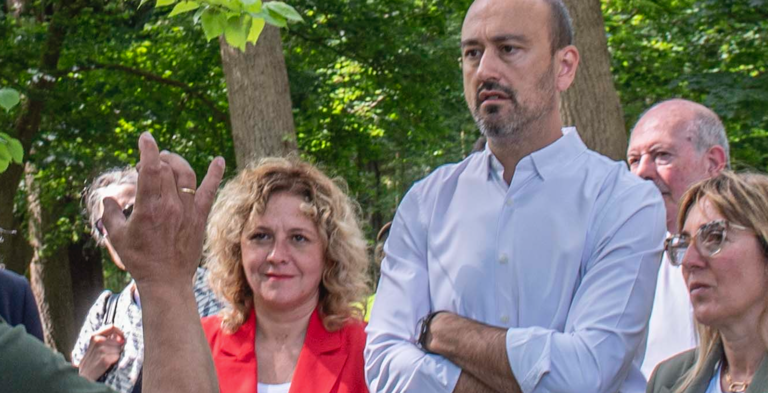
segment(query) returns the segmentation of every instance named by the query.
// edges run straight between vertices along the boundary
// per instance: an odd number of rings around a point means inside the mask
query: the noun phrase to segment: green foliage
[[[223,35],[228,44],[245,52],[247,43],[256,44],[266,22],[277,27],[286,27],[288,22],[303,22],[302,17],[294,8],[284,2],[274,1],[262,4],[261,0],[211,0],[183,1],[176,3],[176,0],[157,0],[156,7],[168,6],[176,4],[168,16],[173,16],[193,11],[198,10],[193,19],[195,23],[201,22],[206,39],[210,40]],[[142,0],[142,4],[147,0]]]
[[[733,163],[738,168],[754,168],[764,171],[768,169],[768,3],[763,0],[618,0],[603,3],[610,48],[613,58],[613,73],[624,107],[627,124],[630,128],[642,111],[657,101],[675,97],[687,98],[710,107],[723,118],[731,142]]]
[[[20,102],[20,95],[16,90],[8,88],[0,89],[0,107],[4,108],[7,111],[9,111]]]
[[[18,140],[3,132],[0,132],[0,173],[4,172],[12,162],[19,164],[23,162],[24,150],[22,145]],[[0,107],[2,107],[8,112],[20,102],[20,95],[16,90],[8,88],[0,89]]]
[[[162,146],[187,158],[200,179],[214,155],[223,155],[231,165],[235,160],[228,120],[227,92],[216,38],[232,30],[236,44],[256,41],[266,22],[275,25],[301,17],[306,21],[282,32],[299,147],[303,156],[348,182],[350,193],[360,202],[369,239],[392,217],[401,197],[413,183],[438,166],[464,158],[479,135],[464,102],[459,56],[459,38],[462,19],[470,1],[424,0],[295,0],[296,16],[256,0],[171,1],[163,8],[138,7],[138,0],[103,2],[85,0],[86,7],[71,21],[57,75],[40,75],[38,68],[48,24],[36,15],[19,19],[0,17],[0,86],[9,86],[25,94],[35,78],[52,77],[57,82],[45,105],[40,133],[26,159],[41,169],[37,176],[45,206],[59,206],[60,217],[46,239],[54,244],[68,244],[88,235],[80,201],[82,189],[93,177],[107,168],[135,164],[138,158],[136,140],[142,131],[151,130]],[[615,82],[621,98],[629,128],[652,103],[672,97],[686,97],[712,107],[725,120],[732,145],[732,154],[738,167],[768,168],[768,72],[768,27],[764,0],[617,0],[603,3]],[[0,112],[0,130],[12,130],[19,108]],[[15,212],[23,223],[27,209],[24,187],[16,198]],[[126,277],[118,271],[105,270],[112,285],[121,286]],[[175,10],[182,18],[167,18]]]

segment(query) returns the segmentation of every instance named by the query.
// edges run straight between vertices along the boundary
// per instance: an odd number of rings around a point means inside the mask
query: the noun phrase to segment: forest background
[[[213,156],[225,156],[230,177],[252,157],[298,151],[300,155],[346,181],[351,195],[361,204],[366,233],[371,243],[380,227],[392,218],[398,203],[411,184],[440,165],[465,158],[479,135],[464,102],[459,59],[459,30],[470,0],[289,0],[305,21],[281,30],[267,27],[257,45],[242,53],[227,45],[224,39],[207,40],[200,23],[191,13],[169,18],[172,7],[139,6],[139,0],[5,0],[0,9],[0,85],[21,92],[21,104],[0,113],[0,130],[20,140],[25,152],[24,165],[12,163],[0,176],[0,264],[30,277],[43,315],[47,343],[67,355],[90,304],[104,287],[118,291],[129,281],[91,241],[81,202],[84,186],[103,170],[137,163],[136,143],[140,132],[151,130],[161,147],[182,154],[201,176]],[[591,88],[593,80],[579,83],[587,88],[570,93],[565,102],[592,106],[591,111],[564,104],[563,115],[568,124],[576,123],[590,146],[616,159],[623,158],[627,133],[644,109],[661,100],[680,96],[709,106],[724,119],[732,147],[732,165],[737,169],[768,170],[768,0],[571,0],[579,45],[586,59],[605,57],[606,93]],[[580,79],[601,79],[586,66]],[[596,38],[578,37],[589,28],[598,30]],[[598,20],[588,21],[588,7],[596,11]],[[585,96],[587,90],[596,90],[597,100]],[[613,115],[618,121],[602,125]],[[616,96],[617,103],[601,101]]]

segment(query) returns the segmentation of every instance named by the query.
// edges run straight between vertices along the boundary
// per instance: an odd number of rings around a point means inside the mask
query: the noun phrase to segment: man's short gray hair
[[[679,99],[669,99],[655,104],[640,114],[638,122],[633,127],[630,133],[633,133],[642,118],[659,106],[663,105],[676,101],[686,102],[690,105],[695,106],[693,117],[684,124],[684,129],[675,131],[690,131],[694,137],[693,146],[699,153],[703,153],[714,146],[721,146],[724,150],[727,170],[731,168],[730,161],[730,157],[729,144],[725,128],[720,118],[710,109],[700,104],[691,101]]]
[[[687,124],[688,129],[695,136],[694,145],[696,149],[701,154],[713,146],[719,145],[724,149],[726,162],[726,167],[730,170],[730,161],[729,144],[724,126],[722,122],[714,112],[706,110],[698,110],[693,117]]]

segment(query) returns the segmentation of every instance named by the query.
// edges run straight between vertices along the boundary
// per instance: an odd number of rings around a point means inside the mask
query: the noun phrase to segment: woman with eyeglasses
[[[365,337],[362,306],[369,291],[367,270],[369,262],[355,204],[336,183],[310,164],[296,159],[270,158],[243,170],[223,187],[214,203],[209,221],[205,249],[212,287],[231,306],[218,315],[203,319],[203,327],[210,345],[222,393],[366,393],[363,353]]]
[[[118,392],[128,393],[141,391],[140,377],[143,361],[143,333],[141,307],[141,301],[135,282],[131,281],[119,294],[107,290],[102,293],[91,308],[87,316],[71,355],[72,362],[79,370],[79,374],[90,380],[104,382]],[[99,175],[85,192],[83,199],[86,206],[86,211],[92,230],[92,234],[98,245],[106,248],[113,263],[121,270],[125,270],[123,263],[110,242],[101,220],[104,198],[110,197],[117,201],[123,209],[123,213],[128,219],[132,213],[136,194],[138,173],[132,166],[122,169],[113,169]],[[221,307],[208,287],[205,270],[199,268],[195,277],[194,289],[200,316],[214,315]]]
[[[768,393],[768,328],[766,319],[768,299],[768,178],[764,175],[724,172],[719,176],[696,184],[682,197],[678,222],[682,232],[669,238],[664,246],[673,265],[682,265],[682,272],[689,291],[700,343],[696,349],[684,352],[660,364],[654,372],[648,385],[647,392],[670,393],[724,393],[733,392]]]

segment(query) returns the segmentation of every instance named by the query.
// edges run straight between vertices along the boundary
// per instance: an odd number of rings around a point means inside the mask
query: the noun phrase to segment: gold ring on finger
[[[185,193],[193,195],[195,195],[196,191],[195,189],[188,188],[182,187],[178,189],[181,193]]]

